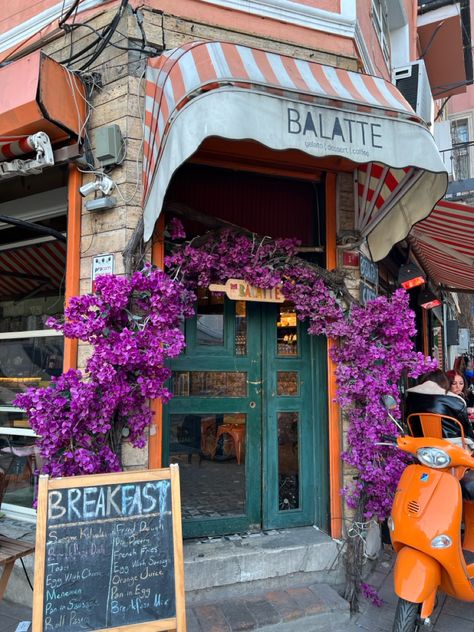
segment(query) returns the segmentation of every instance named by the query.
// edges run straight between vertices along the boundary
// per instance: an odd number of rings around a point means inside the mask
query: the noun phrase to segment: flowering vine
[[[167,359],[179,355],[185,344],[179,321],[193,314],[197,288],[224,282],[231,278],[242,278],[250,284],[263,289],[279,286],[285,298],[294,304],[298,318],[305,323],[310,334],[323,335],[338,342],[330,348],[336,365],[337,399],[348,420],[347,447],[342,457],[354,470],[354,480],[344,491],[348,504],[356,509],[356,519],[383,519],[388,515],[396,486],[406,462],[399,451],[383,444],[383,436],[398,432],[382,403],[383,395],[391,395],[398,401],[398,383],[403,373],[415,377],[435,367],[433,361],[414,351],[412,339],[415,333],[414,315],[404,290],[397,290],[390,298],[378,297],[363,307],[353,303],[343,308],[340,298],[346,290],[323,270],[297,257],[298,241],[291,239],[271,239],[225,230],[176,245],[171,255],[164,259],[169,275],[149,266],[129,277],[105,276],[98,278],[95,293],[71,299],[63,322],[49,321],[49,325],[69,336],[89,343],[93,349],[84,372],[72,370],[53,380],[47,388],[31,389],[17,397],[13,403],[26,411],[32,427],[39,436],[38,445],[43,462],[42,471],[57,476],[120,470],[120,439],[127,432],[134,447],[144,446],[151,415],[146,399],[159,398],[166,402],[171,396],[165,385],[170,373],[165,364]],[[167,234],[174,239],[186,238],[181,223],[175,219],[169,225]],[[358,574],[350,600],[353,607],[361,586],[368,597],[374,592],[363,582]],[[353,556],[353,566],[361,566],[360,551]]]
[[[54,476],[64,476],[121,470],[119,454],[121,435],[128,435],[132,444],[137,447],[144,446],[146,431],[152,418],[147,398],[160,398],[165,402],[172,396],[164,384],[171,374],[165,366],[165,359],[179,355],[184,346],[184,338],[179,325],[182,318],[192,316],[194,296],[179,283],[171,281],[164,272],[147,266],[143,271],[134,273],[130,278],[111,275],[102,276],[97,279],[95,293],[72,298],[65,312],[65,320],[60,322],[50,318],[47,324],[68,336],[91,344],[92,354],[87,361],[84,373],[78,370],[70,370],[57,378],[53,377],[47,388],[32,388],[16,397],[14,404],[26,411],[32,428],[39,436],[37,444],[43,464],[41,470]]]
[[[403,373],[415,377],[437,366],[433,361],[414,351],[413,338],[416,332],[413,312],[409,308],[409,299],[405,290],[397,290],[390,298],[378,297],[363,307],[353,303],[345,311],[335,295],[340,287],[330,287],[323,279],[321,270],[296,257],[297,242],[293,240],[262,240],[226,230],[209,238],[197,247],[193,242],[181,245],[165,261],[172,275],[189,288],[206,287],[212,283],[223,283],[229,278],[240,278],[257,287],[266,288],[281,285],[281,290],[286,299],[294,304],[298,318],[306,323],[309,334],[323,335],[338,342],[331,349],[332,359],[336,362],[337,400],[348,419],[347,446],[341,457],[354,469],[354,480],[343,491],[349,506],[355,509],[355,525],[372,518],[382,520],[389,514],[396,486],[406,463],[404,455],[383,440],[385,434],[397,434],[397,429],[383,404],[383,396],[390,395],[399,403],[398,383]],[[377,606],[382,603],[374,587],[363,581],[362,572],[364,553],[361,538],[348,538],[346,554],[346,597],[353,613],[358,610],[360,591]]]
[[[286,299],[294,304],[298,318],[306,323],[309,334],[322,335],[337,340],[338,344],[331,349],[332,358],[336,362],[337,400],[349,421],[347,448],[341,457],[354,468],[355,480],[344,491],[349,506],[356,507],[362,491],[365,495],[364,517],[383,519],[388,515],[396,486],[406,463],[403,455],[393,447],[380,445],[383,435],[398,433],[383,404],[383,395],[392,395],[399,403],[398,382],[405,371],[412,378],[432,369],[436,364],[413,349],[413,337],[416,332],[413,313],[409,308],[409,296],[404,290],[398,290],[389,298],[382,296],[370,301],[365,308],[353,303],[346,311],[340,306],[335,293],[323,280],[317,267],[296,257],[298,242],[290,239],[270,240],[225,230],[211,235],[196,247],[192,242],[179,245],[165,261],[172,277],[180,280],[187,288],[207,287],[212,283],[224,283],[229,278],[240,278],[257,287],[266,288],[281,285],[281,290]]]

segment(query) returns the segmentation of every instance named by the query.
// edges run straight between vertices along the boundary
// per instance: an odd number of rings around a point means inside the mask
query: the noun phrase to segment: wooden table
[[[16,560],[33,553],[35,549],[35,544],[21,540],[12,539],[0,535],[0,565],[4,566],[3,572],[0,578],[0,600],[2,600],[15,562]]]

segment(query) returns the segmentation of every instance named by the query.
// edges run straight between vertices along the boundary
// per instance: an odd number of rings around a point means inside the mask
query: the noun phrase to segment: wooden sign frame
[[[46,552],[48,493],[51,490],[86,487],[97,485],[117,485],[122,484],[166,480],[171,480],[171,511],[172,517],[176,616],[170,618],[109,628],[96,628],[102,632],[161,632],[167,631],[186,632],[186,619],[184,589],[184,566],[179,479],[179,468],[178,464],[173,464],[168,468],[160,469],[80,476],[51,479],[46,475],[39,476],[36,542],[33,604],[32,632],[44,632],[43,620]]]

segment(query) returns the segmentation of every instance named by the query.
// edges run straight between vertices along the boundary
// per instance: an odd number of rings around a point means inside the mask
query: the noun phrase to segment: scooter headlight
[[[416,454],[419,461],[424,465],[433,468],[444,468],[448,467],[451,461],[450,456],[444,451],[438,448],[432,447],[425,447],[417,450]]]

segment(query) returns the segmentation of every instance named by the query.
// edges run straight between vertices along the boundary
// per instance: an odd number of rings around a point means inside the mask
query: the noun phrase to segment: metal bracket
[[[52,166],[55,164],[54,159],[53,152],[50,140],[46,133],[39,132],[28,137],[27,141],[32,150],[36,151],[36,157],[33,159],[15,159],[8,161],[0,162],[0,178],[5,177],[9,177],[19,175],[33,175],[40,174],[44,167]]]

